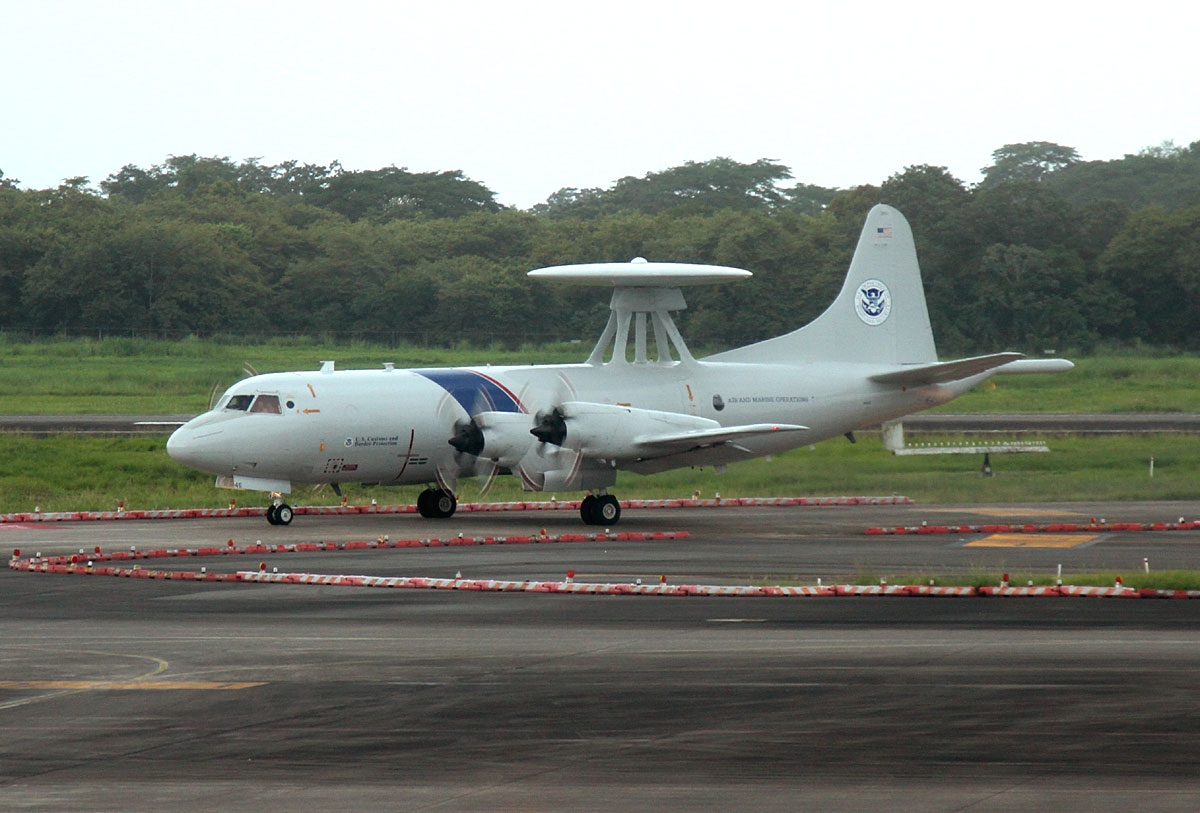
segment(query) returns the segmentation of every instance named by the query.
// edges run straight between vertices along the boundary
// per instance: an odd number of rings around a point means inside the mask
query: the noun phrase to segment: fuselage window
[[[256,413],[283,414],[278,396],[272,395],[258,395],[249,412]]]
[[[249,407],[253,399],[253,395],[233,395],[224,407],[228,410],[246,411]]]

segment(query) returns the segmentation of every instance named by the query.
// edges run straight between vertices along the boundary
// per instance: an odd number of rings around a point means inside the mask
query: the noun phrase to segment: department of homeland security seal
[[[872,279],[864,282],[860,285],[855,296],[855,310],[860,319],[867,325],[878,325],[882,323],[888,318],[892,306],[890,291],[884,283],[878,280]]]

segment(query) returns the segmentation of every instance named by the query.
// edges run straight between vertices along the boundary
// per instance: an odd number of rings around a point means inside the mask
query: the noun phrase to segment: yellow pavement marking
[[[1035,548],[1071,548],[1095,540],[1099,536],[1095,534],[1066,534],[1040,533],[1022,534],[998,533],[967,543],[963,546],[974,547],[1012,547]]]
[[[43,689],[66,690],[236,690],[266,685],[261,682],[170,681],[105,681],[101,680],[75,681],[34,680],[30,681],[0,681],[0,689]]]

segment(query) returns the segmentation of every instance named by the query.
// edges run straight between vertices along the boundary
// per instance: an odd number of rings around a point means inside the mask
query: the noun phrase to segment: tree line
[[[689,308],[679,319],[692,346],[716,350],[777,335],[818,316],[838,291],[868,208],[881,201],[897,207],[913,224],[938,346],[945,355],[997,349],[1086,352],[1102,344],[1200,350],[1200,141],[1182,149],[1169,142],[1114,161],[1084,162],[1071,147],[1033,141],[996,149],[980,183],[967,186],[941,166],[910,166],[874,186],[833,189],[793,182],[790,169],[769,158],[746,164],[722,157],[619,180],[607,189],[562,189],[527,211],[501,206],[490,189],[459,171],[420,173],[397,167],[358,172],[291,161],[272,166],[214,157],[176,156],[148,169],[128,165],[93,187],[86,178],[69,179],[55,189],[29,190],[0,175],[0,332],[17,333],[268,336],[286,334],[444,345],[593,340],[607,318],[607,294],[594,289],[533,283],[524,272],[543,265],[632,259],[712,263],[748,268],[756,275],[745,283],[688,290]]]

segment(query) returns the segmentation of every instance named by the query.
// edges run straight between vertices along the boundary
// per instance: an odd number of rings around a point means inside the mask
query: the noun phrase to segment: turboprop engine
[[[720,424],[713,420],[692,416],[625,406],[576,401],[563,403],[541,417],[538,423],[530,432],[540,441],[572,449],[590,459],[625,460],[656,456],[655,449],[665,435],[676,436],[719,428]]]
[[[525,413],[501,412],[482,412],[473,419],[479,427],[482,437],[482,445],[476,454],[495,461],[504,468],[515,469],[531,450],[536,441],[531,432],[531,417]]]

